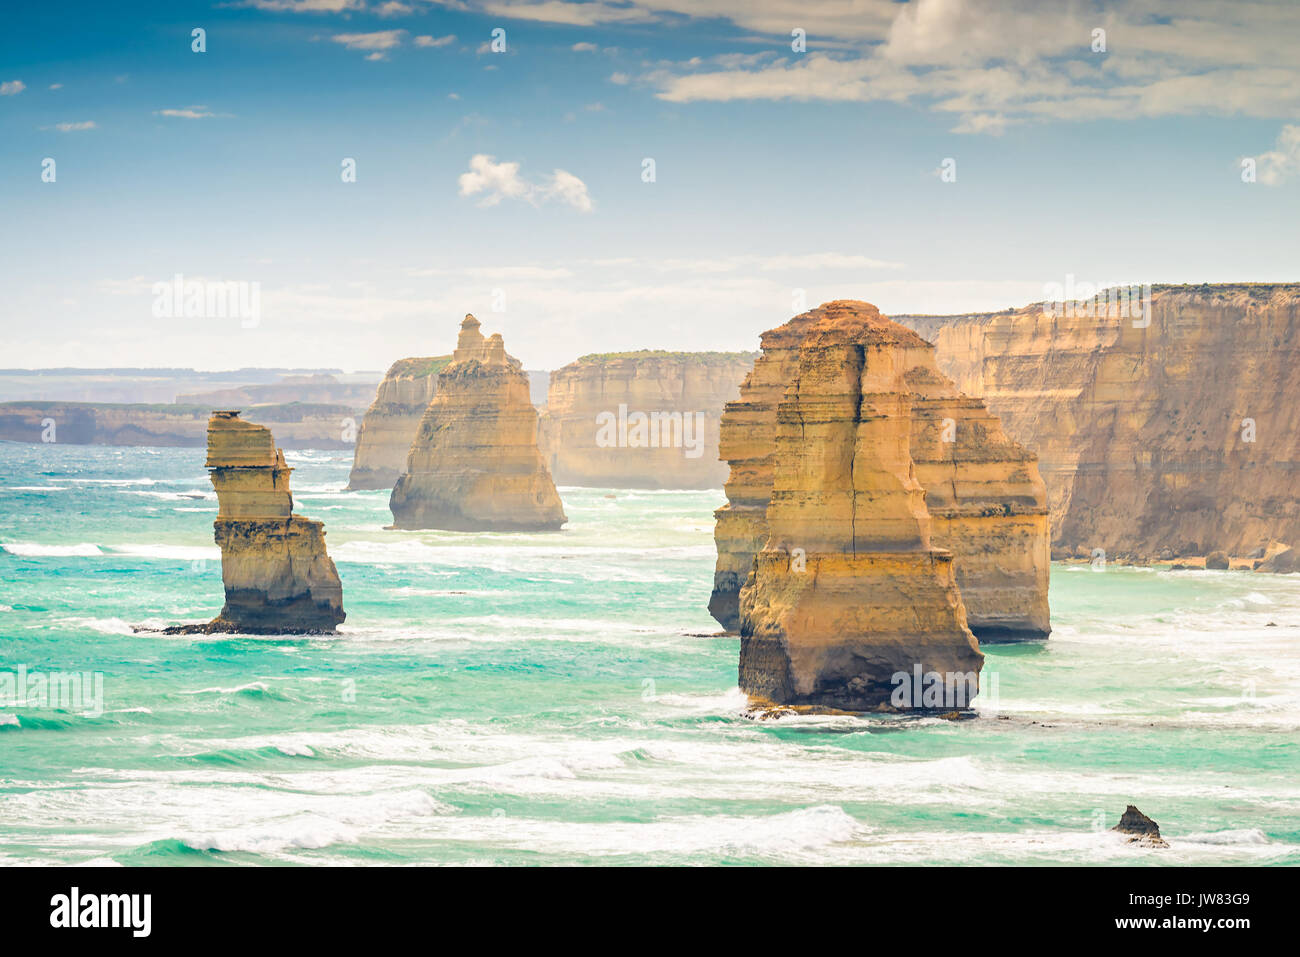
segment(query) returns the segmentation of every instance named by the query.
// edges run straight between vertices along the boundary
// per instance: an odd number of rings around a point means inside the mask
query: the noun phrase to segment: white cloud
[[[351,11],[359,11],[365,9],[365,0],[245,0],[240,6],[249,7],[269,12],[314,13],[341,13]]]
[[[63,122],[55,124],[51,127],[42,127],[42,129],[54,129],[61,132],[71,132],[89,130],[97,128],[97,124],[93,121],[81,121],[79,122]]]
[[[579,42],[572,45],[570,49],[575,52],[595,52],[598,48],[596,44],[587,42]]]
[[[387,0],[387,2],[382,3],[373,8],[373,12],[382,18],[411,14],[414,9],[410,6],[397,0]]]
[[[1008,125],[1042,119],[1083,120],[1181,115],[1235,115],[1288,118],[1300,111],[1300,66],[1294,57],[1294,38],[1300,31],[1300,4],[1248,2],[1226,5],[1203,0],[914,0],[906,4],[883,0],[748,3],[733,0],[638,0],[637,6],[663,17],[669,14],[727,18],[739,26],[786,41],[792,23],[807,29],[810,53],[797,56],[774,42],[782,56],[730,54],[655,67],[642,77],[668,102],[771,100],[907,103],[960,116],[953,132],[999,135]],[[1107,52],[1092,52],[1093,30],[1105,29]]]
[[[1282,128],[1273,149],[1260,155],[1257,164],[1257,180],[1266,185],[1278,185],[1300,171],[1300,125],[1288,124]]]
[[[441,37],[435,37],[431,35],[423,35],[414,37],[414,42],[417,47],[434,48],[445,46],[455,42],[457,36],[453,35],[449,35]]]
[[[61,89],[64,85],[60,83],[51,84],[48,88],[49,90],[54,91]]]
[[[479,206],[496,206],[504,199],[517,199],[536,205],[552,200],[562,202],[582,212],[589,212],[594,208],[586,185],[581,179],[566,171],[557,168],[549,177],[544,177],[538,182],[527,181],[520,174],[520,164],[516,162],[496,162],[494,157],[484,154],[475,154],[469,162],[469,171],[458,177],[459,194],[464,197],[481,196]]]
[[[217,117],[226,115],[212,112],[204,105],[193,105],[182,108],[169,108],[155,111],[155,115],[159,115],[173,118],[196,119]]]
[[[24,90],[26,86],[24,82],[19,80],[8,81],[0,82],[0,96],[5,96],[16,95]]]
[[[594,0],[576,3],[565,0],[527,0],[523,2],[506,2],[502,0],[489,0],[481,5],[483,11],[491,15],[515,19],[575,26],[588,26],[613,23],[641,23],[655,21],[657,17],[653,11],[641,8],[638,4],[617,4]]]
[[[401,45],[407,34],[407,30],[394,30],[359,33],[337,34],[331,37],[332,41],[343,45],[351,50],[368,52],[367,60],[381,60],[386,58],[388,51]]]

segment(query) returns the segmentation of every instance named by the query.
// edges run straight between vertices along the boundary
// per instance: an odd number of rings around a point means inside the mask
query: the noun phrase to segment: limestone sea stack
[[[740,384],[753,366],[755,354],[742,352],[674,352],[642,351],[587,355],[552,373],[542,427],[543,449],[555,480],[560,484],[591,487],[704,489],[721,487],[727,476],[727,467],[718,457],[719,424],[724,404],[738,396]]]
[[[980,401],[964,396],[937,370],[934,347],[884,318],[869,304],[841,300],[808,312],[762,335],[763,350],[737,401],[728,404],[723,417],[720,453],[732,466],[726,489],[728,503],[715,513],[718,556],[710,611],[725,628],[734,632],[740,625],[738,601],[740,590],[768,533],[768,508],[771,501],[779,403],[796,377],[804,338],[829,315],[850,316],[856,313],[888,329],[899,341],[900,389],[909,395],[909,456],[926,497],[932,545],[952,551],[971,630],[983,641],[1041,638],[1049,634],[1048,581],[1050,565],[1046,491],[1033,454],[1008,438]]]
[[[530,401],[528,377],[518,360],[507,355],[500,333],[484,338],[477,318],[465,316],[451,363],[439,372],[436,393],[423,415],[403,470],[389,499],[395,528],[470,531],[532,531],[557,530],[567,521],[556,488],[538,447],[538,413]]]
[[[766,537],[740,595],[740,688],[758,701],[861,711],[897,705],[900,689],[907,693],[906,708],[924,704],[909,695],[914,682],[958,689],[957,707],[968,706],[977,689],[983,657],[969,628],[950,552],[933,547],[926,497],[910,457],[912,399],[904,379],[910,365],[909,351],[928,348],[918,335],[881,317],[870,304],[837,300],[794,320],[793,328],[802,332],[792,376],[776,408]],[[932,705],[952,707],[954,702],[940,693]],[[784,346],[787,337],[779,333],[763,339]]]
[[[207,465],[218,499],[218,516],[214,524],[215,539],[221,550],[225,604],[219,616],[207,624],[182,626],[167,631],[187,633],[309,634],[332,633],[344,619],[341,582],[334,564],[326,552],[323,523],[294,514],[289,469],[268,428],[241,420],[237,411],[216,411],[209,420]]]
[[[451,356],[404,358],[392,365],[378,387],[374,400],[366,413],[356,439],[354,461],[347,490],[376,489],[391,489],[402,472],[423,416],[436,391],[438,373],[450,363]]]

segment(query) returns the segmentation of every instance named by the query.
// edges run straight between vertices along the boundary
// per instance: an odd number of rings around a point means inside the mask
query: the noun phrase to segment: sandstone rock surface
[[[529,398],[529,382],[518,361],[506,354],[500,333],[485,339],[474,316],[465,316],[452,360],[438,375],[437,391],[424,413],[409,452],[404,472],[398,479],[389,500],[396,528],[412,529],[431,528],[464,531],[529,531],[558,530],[567,519],[553,481],[538,447],[538,415]]]
[[[1242,558],[1271,539],[1300,543],[1300,306],[1300,284],[1229,284],[1188,286],[1153,285],[1146,315],[1127,315],[1107,302],[1066,303],[1064,308],[1038,304],[1000,313],[939,317],[903,316],[895,318],[937,344],[939,368],[966,394],[983,398],[1011,437],[1037,450],[1049,493],[1054,547],[1063,555],[1104,553],[1108,559],[1147,561],[1167,554],[1188,558],[1219,550]]]
[[[928,347],[916,334],[883,318],[870,304],[837,300],[763,336],[765,351],[751,379],[759,392],[773,391],[783,368],[791,373],[773,415],[756,407],[748,385],[732,414],[758,417],[773,440],[768,451],[744,443],[728,444],[729,425],[723,421],[723,445],[737,454],[741,482],[771,474],[764,538],[739,596],[741,689],[757,700],[782,705],[809,705],[856,711],[896,705],[901,675],[909,682],[914,673],[965,680],[963,695],[974,696],[983,657],[968,626],[950,552],[932,546],[924,493],[910,457],[912,399],[905,382],[910,351]],[[952,703],[936,700],[935,705],[951,711]]]
[[[866,317],[899,341],[894,351],[900,377],[899,389],[908,395],[908,455],[924,493],[933,546],[951,551],[971,630],[982,640],[1010,640],[1045,637],[1050,631],[1047,591],[1050,565],[1046,491],[1033,454],[1008,438],[980,400],[962,395],[937,369],[932,345],[882,318],[869,303],[835,302],[806,313],[762,335],[763,350],[737,401],[727,404],[723,419],[720,454],[730,462],[731,472],[726,488],[729,503],[715,513],[718,556],[710,611],[728,631],[739,628],[738,594],[769,533],[779,409],[788,385],[796,379],[804,340],[830,315]]]
[[[436,391],[438,374],[451,362],[451,356],[403,358],[392,365],[379,385],[373,402],[366,413],[356,439],[354,461],[347,488],[351,490],[370,489],[391,489],[404,469],[413,442],[424,414]]]
[[[740,384],[753,366],[754,353],[679,353],[644,350],[637,352],[588,355],[552,373],[542,427],[542,448],[557,484],[593,487],[702,489],[721,487],[727,476],[727,466],[718,460],[719,423],[724,404],[738,396]]]
[[[218,618],[206,624],[181,626],[168,632],[279,634],[331,633],[345,619],[340,578],[325,548],[323,523],[294,514],[289,480],[291,471],[268,428],[241,420],[237,411],[217,411],[209,421],[207,466],[220,503],[213,536],[221,549],[225,604]]]

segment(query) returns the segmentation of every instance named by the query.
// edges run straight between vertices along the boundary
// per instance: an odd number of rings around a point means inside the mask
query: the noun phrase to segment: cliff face
[[[401,359],[393,364],[382,381],[357,435],[353,466],[347,486],[348,490],[392,488],[403,470],[424,413],[436,392],[438,373],[452,361],[450,356]]]
[[[899,703],[896,692],[916,674],[962,682],[962,701],[934,700],[934,706],[965,707],[977,688],[982,656],[968,626],[950,552],[932,547],[926,497],[910,458],[911,397],[903,377],[910,367],[908,352],[927,348],[917,335],[882,318],[870,304],[840,301],[826,304],[789,324],[803,332],[791,379],[775,410],[774,449],[768,458],[772,481],[765,539],[739,597],[741,647],[739,673],[741,689],[756,698],[781,704],[868,710]],[[790,337],[778,331],[763,338],[784,354]],[[775,365],[790,361],[789,355],[777,355]]]
[[[1273,539],[1300,544],[1300,307],[1300,285],[1152,286],[1149,319],[1120,314],[1119,309],[1079,304],[1053,310],[1040,304],[1005,313],[946,317],[898,317],[900,321],[936,343],[940,368],[970,395],[983,397],[1011,437],[1037,450],[1049,491],[1054,548],[1059,555],[1089,556],[1100,548],[1109,559],[1147,560],[1222,551],[1242,557]]]
[[[330,633],[344,620],[341,581],[325,548],[323,524],[293,514],[289,481],[290,471],[268,428],[240,420],[237,412],[215,412],[209,422],[207,464],[220,503],[213,535],[222,552],[222,574],[226,600],[220,615],[210,623],[169,629],[172,633],[219,632],[262,634],[297,634]]]
[[[980,400],[963,396],[937,369],[933,347],[913,334],[894,349],[900,371],[898,389],[908,397],[907,456],[924,491],[933,545],[956,554],[956,575],[967,610],[969,627],[982,640],[1010,640],[1045,637],[1050,631],[1048,601],[1049,554],[1046,491],[1033,454],[1008,438]],[[867,303],[835,302],[800,316],[762,336],[763,350],[737,401],[728,404],[723,416],[721,454],[731,464],[726,490],[729,503],[715,513],[718,556],[710,612],[729,631],[740,627],[738,595],[770,531],[780,406],[798,376],[806,339],[828,315],[879,316]]]
[[[517,361],[506,354],[500,334],[484,339],[474,316],[465,316],[452,362],[439,374],[435,396],[426,409],[410,449],[406,465],[389,498],[395,527],[482,531],[558,530],[567,520],[553,482],[538,448],[538,414],[530,401],[528,378]]]
[[[122,446],[203,447],[212,406],[124,404],[36,401],[0,403],[0,439],[33,443],[46,441],[47,419],[55,420],[54,440],[59,443]],[[346,449],[352,444],[345,436],[349,424],[361,420],[360,410],[351,406],[293,403],[257,407],[255,415],[262,421],[275,424],[282,448]]]
[[[753,353],[673,353],[648,351],[586,356],[552,373],[542,428],[543,451],[558,484],[595,487],[702,489],[720,487],[727,477],[727,467],[718,460],[719,423],[723,405],[738,395],[740,384],[754,363]]]

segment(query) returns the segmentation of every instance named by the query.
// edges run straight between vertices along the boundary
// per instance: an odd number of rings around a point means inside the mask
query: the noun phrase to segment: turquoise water
[[[387,531],[387,492],[342,493],[351,459],[340,452],[287,452],[299,512],[325,522],[349,617],[336,639],[134,635],[130,626],[210,619],[221,607],[220,563],[210,528],[217,507],[197,449],[124,449],[0,443],[0,676],[18,671],[103,673],[103,706],[0,708],[0,864],[557,863],[1300,863],[1300,576],[1053,567],[1054,637],[1042,645],[986,647],[985,686],[998,685],[974,721],[887,717],[802,717],[762,722],[747,719],[736,684],[737,640],[717,637],[706,607],[713,569],[712,517],[722,493],[562,489],[570,528],[550,536]],[[1128,846],[1107,830],[1130,802],[1157,820],[1172,847],[1159,852]]]

